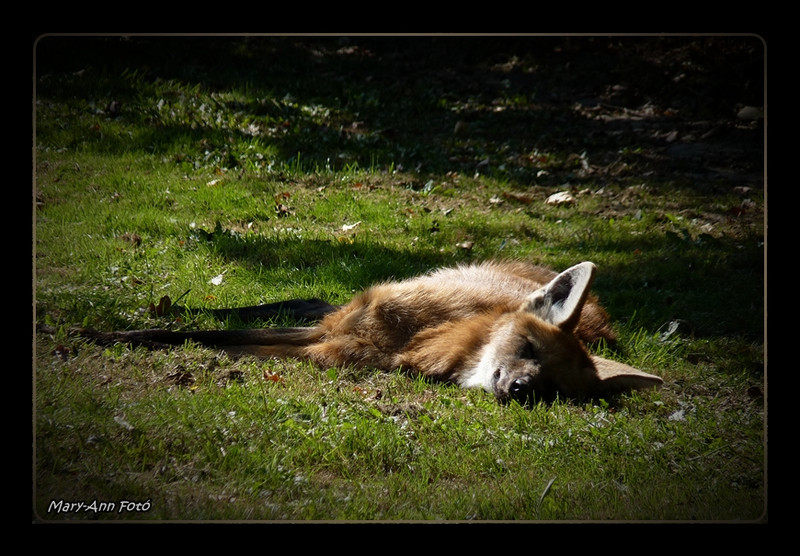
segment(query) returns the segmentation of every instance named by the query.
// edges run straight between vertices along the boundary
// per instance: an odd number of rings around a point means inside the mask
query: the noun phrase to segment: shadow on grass
[[[216,254],[252,270],[267,269],[290,269],[292,282],[314,282],[318,276],[335,277],[336,281],[349,291],[359,291],[374,283],[390,280],[402,280],[428,271],[433,268],[453,263],[459,259],[451,255],[432,250],[427,251],[416,248],[402,250],[390,248],[380,243],[361,240],[354,242],[331,239],[308,239],[293,237],[268,237],[254,234],[240,235],[218,228],[212,232],[202,232],[203,240],[207,242]]]
[[[312,168],[325,166],[396,167],[428,173],[481,171],[508,180],[511,186],[560,185],[566,181],[640,179],[642,172],[662,181],[689,180],[696,187],[719,187],[720,178],[759,183],[763,166],[761,128],[735,121],[737,105],[763,106],[763,44],[755,37],[700,38],[682,37],[172,37],[44,37],[37,45],[38,92],[41,98],[81,99],[101,114],[113,100],[122,106],[113,117],[123,124],[136,126],[134,134],[100,135],[87,130],[83,139],[96,149],[138,149],[196,163],[204,153],[217,152],[218,163],[234,169],[243,159],[231,144],[257,141],[278,161]],[[215,98],[166,123],[156,113],[156,103],[187,104],[202,90]],[[202,110],[216,112],[223,123],[203,118]],[[592,175],[582,175],[580,163],[588,161]],[[226,126],[228,117],[247,124]]]

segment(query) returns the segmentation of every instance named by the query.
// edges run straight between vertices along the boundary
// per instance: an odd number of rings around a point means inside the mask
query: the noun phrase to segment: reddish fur
[[[475,358],[492,324],[501,314],[516,311],[526,296],[557,275],[551,270],[522,263],[490,263],[442,271],[407,281],[382,284],[368,289],[339,310],[327,316],[315,329],[320,334],[319,340],[304,349],[303,354],[322,366],[360,365],[389,370],[401,366],[435,378],[450,380],[456,371]],[[582,341],[591,342],[602,339],[613,341],[615,337],[604,309],[592,297],[584,307],[576,334]]]

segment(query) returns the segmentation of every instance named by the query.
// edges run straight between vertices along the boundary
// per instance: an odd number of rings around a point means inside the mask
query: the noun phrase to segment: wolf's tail
[[[323,333],[318,327],[288,327],[286,328],[182,331],[157,329],[105,332],[87,328],[75,328],[69,330],[69,334],[91,340],[99,345],[112,345],[120,343],[156,349],[193,342],[209,347],[221,349],[232,354],[252,354],[266,357],[273,356],[302,356],[304,347],[314,343],[321,338]],[[40,331],[53,334],[57,331],[53,327],[39,326]]]

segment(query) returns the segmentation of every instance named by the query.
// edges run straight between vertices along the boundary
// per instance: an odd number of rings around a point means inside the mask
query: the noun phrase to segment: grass
[[[593,121],[573,121],[568,103],[550,102],[525,71],[500,72],[495,64],[532,52],[539,77],[556,89],[563,79],[544,49],[527,43],[492,43],[483,60],[474,50],[441,43],[430,51],[411,41],[408,57],[381,41],[269,39],[48,38],[37,44],[35,273],[35,320],[65,329],[76,323],[105,330],[159,326],[208,328],[240,325],[198,311],[179,321],[153,316],[145,309],[165,295],[197,309],[253,304],[297,297],[320,297],[338,304],[375,281],[408,277],[441,265],[498,257],[521,258],[560,269],[585,259],[600,266],[595,286],[621,334],[620,350],[605,354],[665,377],[663,389],[589,403],[560,401],[532,407],[498,406],[489,394],[366,369],[317,369],[303,362],[233,359],[193,345],[167,351],[99,347],[63,334],[36,334],[34,361],[34,517],[42,521],[83,520],[309,520],[766,521],[763,183],[749,180],[749,158],[740,156],[731,176],[698,178],[698,159],[662,166],[646,134],[599,135]],[[623,46],[619,72],[635,67],[645,43]],[[578,199],[572,206],[549,206],[543,199],[566,188]],[[573,54],[576,65],[597,53],[589,46]],[[733,125],[728,133],[758,133],[757,128]],[[469,123],[467,135],[452,133],[461,118]],[[594,171],[585,173],[585,152],[590,152]],[[692,41],[667,48],[674,55]],[[685,109],[683,122],[701,116]]]

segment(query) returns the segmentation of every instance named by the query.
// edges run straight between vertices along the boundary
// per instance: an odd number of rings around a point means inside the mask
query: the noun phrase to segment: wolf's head
[[[557,395],[567,397],[580,397],[606,394],[620,391],[657,386],[663,382],[660,378],[623,364],[590,355],[573,333],[588,295],[596,267],[591,262],[584,262],[568,269],[528,297],[518,310],[503,314],[495,323],[490,332],[489,340],[481,351],[479,363],[466,381],[465,386],[479,386],[493,393],[500,401],[513,400],[524,402],[531,399],[553,400]]]

